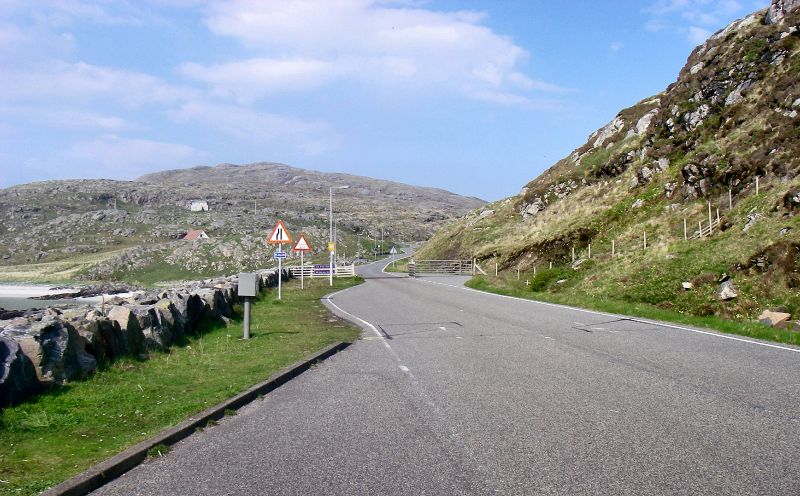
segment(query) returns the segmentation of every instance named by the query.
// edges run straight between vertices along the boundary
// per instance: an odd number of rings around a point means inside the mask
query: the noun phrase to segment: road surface
[[[366,327],[362,339],[341,353],[213,427],[179,442],[167,457],[144,464],[96,492],[109,495],[154,494],[330,494],[334,495],[381,494],[566,494],[654,495],[739,494],[800,495],[800,349],[481,293],[464,288],[460,278],[424,278],[416,280],[383,274],[375,263],[362,269],[367,283],[334,295],[329,303]]]

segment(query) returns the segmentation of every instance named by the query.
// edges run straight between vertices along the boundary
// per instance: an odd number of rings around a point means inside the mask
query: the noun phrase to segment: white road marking
[[[446,327],[442,326],[440,326],[439,329],[445,331],[446,329]]]
[[[724,334],[696,329],[670,324],[627,316],[595,311],[557,304],[526,299],[512,296],[495,294],[466,287],[432,281],[414,279],[420,282],[450,287],[455,289],[464,290],[495,297],[515,300],[543,306],[547,306],[571,310],[596,315],[615,318],[625,317],[628,321],[691,332],[708,336],[746,343],[796,353],[800,353],[800,348],[793,348],[774,344],[766,343]]]
[[[380,339],[385,347],[391,351],[391,348],[385,339],[383,335],[375,326],[368,322],[344,310],[333,302],[331,298],[352,289],[357,286],[353,286],[326,296],[324,299],[332,306],[342,313],[350,317],[364,326],[369,329],[372,330],[376,337]]]
[[[460,336],[456,336],[456,339],[464,339]]]

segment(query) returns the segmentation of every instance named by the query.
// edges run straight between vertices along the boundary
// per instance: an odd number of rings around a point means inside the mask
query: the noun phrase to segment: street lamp
[[[349,188],[349,185],[343,185],[341,186],[329,187],[329,211],[330,215],[329,240],[330,243],[334,243],[333,232],[333,220],[332,197],[332,193],[333,189],[345,189]],[[329,250],[330,254],[329,275],[329,282],[331,287],[333,284],[333,271],[335,270],[334,263],[334,250]],[[335,250],[335,244],[334,247]]]

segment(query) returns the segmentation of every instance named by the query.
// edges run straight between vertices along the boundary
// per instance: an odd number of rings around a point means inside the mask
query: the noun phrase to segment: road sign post
[[[301,289],[304,289],[304,253],[312,250],[311,246],[306,239],[304,234],[301,234],[299,237],[297,242],[293,248],[294,251],[299,251],[301,255]]]
[[[286,243],[292,244],[292,238],[283,221],[278,220],[267,241],[268,244],[278,244],[278,249],[274,254],[274,258],[278,259],[278,295],[277,299],[281,301],[282,295],[282,260],[287,257],[285,252],[283,252],[282,245]]]

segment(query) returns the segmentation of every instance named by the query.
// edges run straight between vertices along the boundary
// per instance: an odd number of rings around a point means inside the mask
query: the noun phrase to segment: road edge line
[[[238,409],[253,401],[260,395],[266,394],[278,388],[311,368],[316,362],[327,359],[351,345],[347,342],[337,342],[300,361],[296,362],[273,374],[267,379],[232,397],[193,416],[173,427],[161,432],[152,438],[145,440],[69,479],[41,493],[42,496],[75,496],[84,495],[99,488],[124,474],[146,460],[150,449],[159,444],[173,445],[194,433],[197,428],[206,426],[210,420],[217,420],[223,417],[226,409]]]
[[[367,321],[348,312],[337,305],[332,300],[332,298],[337,295],[341,294],[359,286],[352,286],[352,287],[337,291],[322,298],[322,303],[333,313],[359,326],[364,330],[371,330],[379,338],[383,339],[383,336],[375,326]]]

